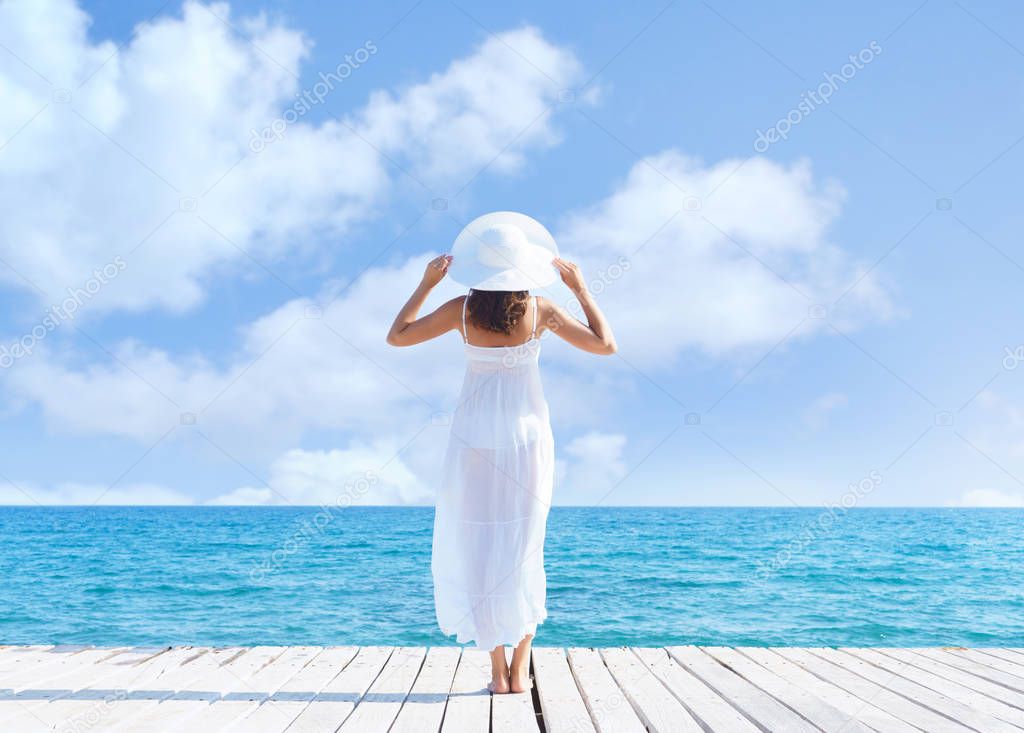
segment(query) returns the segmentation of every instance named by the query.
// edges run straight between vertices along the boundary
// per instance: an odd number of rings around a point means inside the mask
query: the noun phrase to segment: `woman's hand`
[[[452,255],[440,255],[429,262],[426,268],[421,283],[427,287],[432,288],[438,284],[446,275],[452,259]]]
[[[575,294],[579,294],[586,290],[586,283],[578,265],[572,262],[560,258],[556,258],[551,262],[558,270],[564,284],[572,290]]]

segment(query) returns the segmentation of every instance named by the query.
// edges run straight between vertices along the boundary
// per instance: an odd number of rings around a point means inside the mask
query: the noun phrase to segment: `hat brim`
[[[448,271],[449,277],[454,281],[474,290],[505,291],[520,291],[547,287],[557,280],[558,274],[551,260],[558,256],[558,248],[554,239],[544,226],[529,216],[515,212],[494,212],[479,217],[468,224],[457,237],[451,251],[453,259]],[[528,245],[520,254],[515,263],[509,262],[507,267],[485,265],[475,256],[481,243],[479,233],[501,225],[511,225],[519,228],[525,235]]]

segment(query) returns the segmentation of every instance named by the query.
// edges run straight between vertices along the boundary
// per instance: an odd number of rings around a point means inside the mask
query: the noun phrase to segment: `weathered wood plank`
[[[999,650],[984,648],[986,649],[955,649],[953,653],[963,656],[1017,678],[1024,685],[1024,663],[1016,661],[1011,655],[1008,660]]]
[[[818,677],[844,689],[864,701],[882,708],[901,720],[926,731],[937,733],[966,733],[970,729],[904,697],[888,689],[884,683],[878,684],[844,668],[831,663],[806,649],[798,648],[777,648],[773,650]]]
[[[668,647],[668,653],[680,664],[740,710],[749,718],[768,730],[781,730],[804,733],[811,733],[818,729],[774,698],[735,672],[724,666],[701,649],[694,647]]]
[[[535,682],[545,725],[548,733],[596,733],[595,727],[568,663],[564,650],[557,648],[533,648],[532,653]]]
[[[610,672],[604,664],[597,649],[569,648],[568,653],[569,663],[578,687],[581,692],[588,711],[599,733],[641,733],[647,729],[628,701],[626,694],[621,690]]]
[[[650,733],[682,732],[687,733],[703,733],[703,730],[690,713],[672,694],[634,652],[626,647],[602,649],[601,656],[613,677]]]
[[[36,660],[35,664],[23,659],[21,665],[9,673],[14,676],[6,678],[0,696],[0,729],[13,726],[15,720],[22,727],[34,727],[41,723],[43,718],[37,711],[48,701],[73,692],[69,687],[82,686],[77,680],[91,676],[102,677],[113,671],[107,667],[97,665],[121,653],[124,648],[110,649],[85,648],[77,652],[59,652],[49,651],[30,658]]]
[[[888,671],[894,672],[972,709],[986,713],[1016,726],[1024,727],[1024,710],[1015,708],[999,699],[992,698],[944,677],[870,649],[847,649],[846,651]]]
[[[258,707],[235,724],[249,733],[277,733],[286,729],[302,712],[330,680],[334,678],[355,655],[357,647],[330,647],[304,658],[291,658],[287,663],[296,671]]]
[[[491,677],[489,654],[484,650],[464,647],[455,675],[442,726],[442,733],[488,733],[490,724],[491,702],[491,694],[487,687]]]
[[[913,650],[893,648],[879,648],[878,652],[915,666],[968,688],[975,690],[995,699],[1003,701],[1017,708],[1024,710],[1024,694],[997,683],[919,653]]]
[[[634,648],[633,651],[638,657],[694,717],[708,729],[715,731],[721,730],[739,733],[759,733],[759,729],[735,708],[699,679],[672,659],[664,648]]]
[[[207,669],[240,653],[239,649],[211,650],[207,648],[182,648],[156,657],[137,667],[137,674],[120,683],[120,687],[110,699],[110,704],[106,706],[99,705],[84,712],[80,710],[71,715],[76,720],[87,719],[101,712],[103,730],[114,730],[125,727],[129,721],[151,709],[160,702],[193,683]]]
[[[440,729],[449,695],[453,684],[455,673],[462,650],[457,647],[435,647],[428,650],[422,667],[409,695],[389,733],[437,733]]]
[[[320,647],[188,648],[95,648],[83,647],[0,647],[0,727],[1,731],[29,732],[95,730],[142,733],[170,730],[216,730],[230,733],[390,732],[395,733],[502,733],[540,730],[532,694],[492,696],[485,687],[491,676],[487,651],[455,648]],[[666,649],[619,649],[534,649],[533,663],[537,699],[548,733],[767,731],[910,731],[1020,733],[1024,728],[1024,652],[1001,648],[864,649],[681,647]]]
[[[531,692],[492,695],[491,726],[492,733],[539,733],[539,727],[533,705]]]
[[[778,654],[776,649],[743,647],[739,651],[773,672],[828,702],[851,718],[861,721],[873,729],[890,733],[917,733],[919,729],[899,719],[868,701],[863,700],[829,681],[820,678]]]
[[[805,719],[825,731],[844,731],[848,733],[871,733],[869,728],[816,695],[807,691],[759,664],[736,649],[725,647],[704,647],[704,651],[733,671],[796,712]]]
[[[994,733],[1019,733],[1014,727],[992,716],[970,708],[944,695],[890,671],[884,670],[860,658],[836,649],[813,649],[814,653],[867,679],[883,685],[889,689],[924,705],[952,719],[979,730]]]
[[[393,652],[392,647],[361,647],[354,659],[336,676],[330,680],[309,704],[296,718],[287,730],[291,733],[334,733],[351,713],[356,705],[379,675]]]
[[[975,661],[971,659],[954,653],[947,649],[921,648],[914,648],[914,652],[927,657],[970,673],[981,678],[997,683],[1017,692],[1024,693],[1024,685],[1019,678]]]
[[[89,648],[67,653],[48,651],[19,660],[16,665],[0,676],[0,689],[16,691],[54,683],[62,677],[71,673],[83,666],[88,667],[102,660],[107,659],[125,650],[124,646],[116,648]]]
[[[422,665],[426,651],[424,647],[400,647],[395,649],[384,668],[369,690],[357,704],[356,708],[339,729],[339,733],[370,733],[388,730],[396,718],[410,691]]]
[[[54,728],[76,712],[92,711],[94,718],[97,714],[97,703],[111,703],[117,700],[116,689],[123,680],[129,680],[138,674],[138,667],[158,655],[152,652],[139,649],[129,649],[122,652],[116,652],[91,664],[79,664],[52,684],[45,684],[42,689],[25,688],[15,695],[15,699],[23,703],[21,713],[13,717],[2,717],[3,727],[19,727],[28,714]]]

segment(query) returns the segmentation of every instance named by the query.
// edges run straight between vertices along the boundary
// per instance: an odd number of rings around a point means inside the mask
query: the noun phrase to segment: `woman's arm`
[[[558,305],[545,300],[544,305],[545,314],[543,326],[572,345],[587,352],[602,355],[614,354],[618,348],[610,326],[588,289],[578,265],[556,257],[553,263],[559,271],[563,281],[573,292],[581,305],[587,320],[586,324],[575,318]]]
[[[394,346],[410,346],[432,339],[458,327],[460,322],[462,297],[450,300],[431,313],[421,318],[417,316],[431,290],[443,279],[447,272],[451,259],[449,255],[441,255],[428,263],[422,280],[395,319],[387,336],[387,343]]]

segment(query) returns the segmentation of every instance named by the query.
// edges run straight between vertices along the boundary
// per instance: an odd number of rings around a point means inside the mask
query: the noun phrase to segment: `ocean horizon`
[[[538,646],[656,646],[685,644],[742,646],[1024,646],[1024,509],[942,508],[596,507],[556,506],[550,512],[545,549],[549,617],[537,631]],[[7,580],[0,592],[0,644],[178,645],[454,645],[436,627],[430,571],[433,507],[0,506],[0,568]]]

